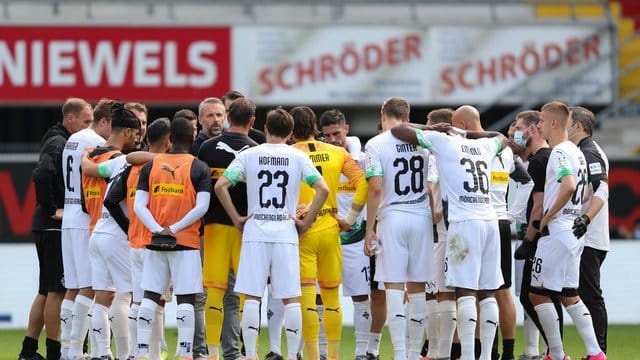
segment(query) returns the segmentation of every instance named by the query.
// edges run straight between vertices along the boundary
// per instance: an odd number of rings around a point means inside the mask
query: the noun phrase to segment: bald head
[[[468,105],[463,105],[456,109],[452,117],[452,125],[459,128],[467,130],[472,130],[474,131],[481,130],[480,116],[478,111],[475,107]]]

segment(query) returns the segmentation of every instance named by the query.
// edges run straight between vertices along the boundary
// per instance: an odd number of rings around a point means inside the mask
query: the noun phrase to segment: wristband
[[[356,210],[351,209],[349,213],[347,215],[344,220],[347,225],[351,226],[356,222],[358,217],[360,213],[359,211],[354,211]]]

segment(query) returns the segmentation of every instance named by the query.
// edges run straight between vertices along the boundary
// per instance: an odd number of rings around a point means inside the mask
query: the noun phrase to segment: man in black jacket
[[[43,326],[46,330],[46,346],[47,360],[60,358],[60,342],[58,341],[60,333],[60,306],[65,294],[61,247],[61,222],[64,204],[64,192],[62,152],[66,142],[70,135],[89,126],[93,119],[93,113],[91,105],[81,98],[68,98],[62,108],[63,120],[49,128],[42,138],[42,144],[38,164],[33,172],[36,194],[36,207],[33,217],[32,226],[40,268],[39,288],[30,310],[27,330],[19,357],[20,360],[43,359],[37,352],[38,338]]]

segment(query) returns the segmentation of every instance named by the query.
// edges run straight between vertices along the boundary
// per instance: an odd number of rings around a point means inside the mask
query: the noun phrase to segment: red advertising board
[[[9,26],[0,28],[0,102],[8,103],[59,102],[70,96],[81,97],[93,102],[103,97],[155,103],[173,103],[198,102],[209,96],[220,96],[230,89],[230,57],[230,27],[81,27],[70,26],[60,27]]]

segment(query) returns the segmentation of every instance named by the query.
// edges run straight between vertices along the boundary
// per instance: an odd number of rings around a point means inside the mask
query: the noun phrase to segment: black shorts
[[[504,280],[504,284],[498,289],[506,289],[511,287],[512,283],[512,265],[511,242],[511,224],[509,220],[499,220],[500,245],[501,257],[501,270]]]
[[[64,284],[64,276],[62,259],[61,240],[61,231],[33,231],[39,263],[39,286],[38,293],[45,296],[50,292],[62,292],[66,291]]]

